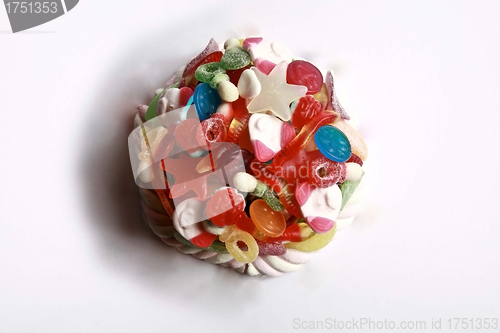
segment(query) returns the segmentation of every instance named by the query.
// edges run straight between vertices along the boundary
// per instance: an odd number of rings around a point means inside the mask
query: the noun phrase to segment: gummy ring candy
[[[228,251],[233,257],[236,261],[243,263],[249,263],[254,261],[257,257],[259,253],[259,248],[255,239],[248,233],[239,229],[235,225],[227,226],[219,237],[220,241],[224,242]],[[246,246],[248,250],[244,251],[238,246],[238,242],[243,242]]]
[[[215,142],[221,142],[225,141],[227,135],[228,127],[228,122],[224,115],[214,113],[216,114],[212,114],[210,118],[203,121],[201,123],[198,127],[196,133],[196,137],[199,145],[202,146]]]
[[[311,161],[308,174],[310,183],[317,186],[321,188],[326,188],[338,183],[343,183],[346,178],[346,164],[332,161],[321,154],[321,155]]]

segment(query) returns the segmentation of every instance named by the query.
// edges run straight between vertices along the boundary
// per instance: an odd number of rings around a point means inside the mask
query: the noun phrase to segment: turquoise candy
[[[222,101],[217,90],[211,88],[208,83],[201,83],[197,85],[193,95],[193,99],[196,110],[201,121],[208,119],[212,114],[216,112],[217,108],[221,103]]]
[[[239,48],[235,47],[230,49],[225,52],[220,61],[220,65],[224,68],[230,70],[234,70],[239,69],[245,67],[250,64],[251,58],[249,53]]]
[[[208,83],[218,74],[225,74],[226,70],[225,69],[221,67],[220,63],[216,62],[212,62],[200,66],[196,69],[195,73],[195,77],[198,81]]]
[[[326,125],[319,128],[316,132],[314,136],[315,143],[319,150],[324,156],[333,161],[341,163],[346,161],[350,158],[351,154],[351,147],[349,142],[346,136],[342,131],[335,127],[330,125]]]

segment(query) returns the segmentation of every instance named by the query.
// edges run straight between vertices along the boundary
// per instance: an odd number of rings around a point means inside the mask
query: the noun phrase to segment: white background
[[[428,330],[432,319],[442,318],[443,330],[449,318],[500,318],[500,209],[498,164],[500,160],[500,1],[235,1],[227,2],[82,0],[71,12],[51,22],[23,33],[11,34],[6,12],[0,7],[0,166],[0,332],[294,332],[295,322],[369,318],[373,320],[426,320]],[[350,228],[339,233],[333,242],[298,272],[276,279],[251,278],[186,256],[164,245],[142,224],[138,198],[128,160],[127,139],[136,105],[149,102],[154,89],[163,85],[171,73],[203,49],[211,36],[218,40],[255,34],[283,42],[297,57],[305,57],[320,67],[334,69],[340,98],[347,111],[357,115],[370,150],[371,191],[363,210]]]

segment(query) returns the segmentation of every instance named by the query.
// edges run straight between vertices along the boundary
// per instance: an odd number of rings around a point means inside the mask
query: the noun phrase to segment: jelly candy
[[[328,71],[325,78],[325,82],[329,97],[329,101],[327,107],[327,108],[339,113],[340,117],[343,119],[349,120],[350,118],[338,100],[334,87],[334,80],[331,71]]]
[[[262,198],[273,210],[278,211],[282,211],[284,208],[280,201],[275,197],[270,187],[265,184],[246,172],[239,172],[234,175],[233,181],[234,185],[240,192],[251,192],[255,195]]]
[[[312,95],[318,93],[321,89],[323,85],[323,77],[319,69],[312,64],[306,61],[300,60],[295,60],[288,65],[286,77],[287,77],[287,82],[291,84],[298,85],[306,86],[308,90],[306,93]]]
[[[323,234],[316,234],[305,240],[300,242],[293,242],[285,243],[284,246],[288,249],[293,249],[304,252],[314,252],[319,250],[323,248],[330,243],[334,236],[336,231],[335,225],[331,230]]]
[[[346,180],[342,185],[341,183],[340,187],[342,195],[342,199],[341,210],[342,210],[349,200],[354,192],[361,182],[362,179],[364,175],[364,171],[360,178],[356,181],[350,181]]]
[[[189,154],[192,155],[199,151],[201,146],[202,147],[207,145],[204,141],[200,144],[197,140],[197,130],[200,125],[199,120],[191,118],[187,119],[177,126],[174,133],[175,140],[180,147]]]
[[[245,67],[250,64],[251,60],[249,53],[239,48],[233,48],[226,50],[220,61],[220,65],[225,69],[234,70],[239,69]]]
[[[259,58],[254,60],[254,64],[257,69],[263,73],[267,75],[276,67],[276,64],[267,60]]]
[[[328,90],[326,86],[327,85],[323,83],[321,90],[317,93],[313,95],[316,100],[321,104],[323,110],[327,107],[329,100],[328,94]]]
[[[272,237],[277,237],[283,234],[286,228],[286,221],[284,217],[281,213],[274,210],[270,208],[268,204],[262,199],[258,199],[253,202],[250,206],[250,216],[255,225],[264,235]]]
[[[180,107],[184,107],[184,106],[188,105],[188,102],[193,95],[193,93],[194,93],[192,89],[188,87],[184,87],[179,90],[179,101]]]
[[[259,255],[270,255],[277,256],[282,255],[286,253],[286,249],[281,242],[264,242],[256,240],[257,244],[259,248]]]
[[[229,82],[229,77],[227,74],[223,73],[218,73],[213,77],[209,83],[211,88],[216,89],[218,89],[219,85],[223,82]],[[222,99],[222,96],[221,97]]]
[[[196,69],[195,73],[195,77],[198,81],[206,83],[210,83],[211,80],[218,74],[225,74],[225,69],[221,67],[220,63],[218,62],[210,62],[212,63],[207,63],[200,66]]]
[[[210,198],[205,209],[206,215],[214,225],[221,227],[233,224],[234,222],[234,216],[244,210],[245,204],[244,197],[234,189],[229,187],[225,187],[216,191]]]
[[[233,84],[237,85],[242,74],[245,70],[251,68],[251,66],[249,65],[242,68],[235,70],[226,70],[226,74],[229,76],[230,80]]]
[[[363,166],[363,161],[354,153],[352,153],[351,156],[346,162],[347,163],[351,162],[356,163],[361,166]],[[351,148],[352,150],[352,147]]]
[[[291,85],[286,82],[286,62],[281,62],[267,75],[261,72],[256,67],[252,68],[261,84],[261,93],[250,101],[247,107],[250,113],[254,113],[267,111],[271,111],[278,117],[285,121],[291,120],[291,113],[289,104],[293,101],[305,95],[308,89],[305,86]]]
[[[231,225],[226,227],[223,233],[219,237],[220,240],[225,243],[225,245],[228,251],[233,257],[236,260],[243,263],[249,263],[253,261],[257,258],[259,250],[258,246],[255,239],[248,233],[239,229],[235,225]],[[238,242],[243,242],[248,250],[244,251],[238,247]]]
[[[275,155],[272,165],[273,167],[280,166],[288,159],[292,158],[306,146],[311,136],[313,136],[317,129],[324,125],[332,123],[338,121],[339,117],[337,113],[329,111],[322,111],[309,120],[302,128],[298,135],[290,142],[286,146],[282,148],[280,152]]]
[[[316,132],[314,136],[314,140],[320,152],[329,159],[336,162],[345,162],[350,158],[351,154],[351,146],[345,134],[340,130],[333,126],[327,125],[319,128]]]
[[[352,153],[356,155],[363,161],[367,160],[368,155],[368,151],[367,146],[363,138],[356,129],[353,128],[349,123],[344,120],[340,120],[340,121],[333,125],[343,132],[349,141],[351,147]]]
[[[210,118],[203,121],[197,126],[196,135],[197,141],[200,146],[204,146],[207,145],[210,149],[210,144],[214,142],[221,142],[225,141],[227,134],[229,123],[225,117],[225,116],[215,113],[210,116]],[[188,118],[185,122],[189,120]]]
[[[250,115],[247,109],[246,102],[244,98],[239,98],[231,104],[234,112],[234,117],[231,123],[228,131],[227,142],[237,143],[243,131],[247,126]]]
[[[293,112],[291,121],[293,126],[300,131],[305,124],[313,117],[317,114],[322,111],[321,104],[313,97],[309,95],[300,98],[297,103]]]
[[[332,161],[323,156],[320,152],[316,151],[320,156],[318,156],[310,162],[309,173],[308,171],[309,178],[309,182],[314,185],[321,188],[329,187],[338,183],[341,183],[345,181],[347,168],[345,163],[340,163]]]
[[[301,217],[302,215],[299,205],[294,195],[294,185],[291,183],[287,183],[285,179],[277,176],[270,171],[270,166],[261,163],[256,160],[251,163],[252,169],[257,178],[263,182],[267,185],[271,187],[271,189],[277,193],[280,201],[288,212],[293,215]]]
[[[334,222],[338,216],[341,209],[342,199],[342,194],[340,188],[336,185],[325,188],[318,188],[315,186],[308,183],[300,183],[295,192],[296,197],[306,221],[313,230],[318,233],[324,233],[330,230],[334,226]]]
[[[196,198],[190,198],[176,205],[176,209],[173,216],[173,225],[179,234],[192,243],[197,246],[203,248],[210,246],[216,238],[217,236],[209,233],[204,229],[201,223],[204,220],[203,213],[205,206],[205,202]]]
[[[182,74],[182,77],[179,83],[179,88],[190,85],[191,78],[195,71],[197,67],[203,64],[211,62],[219,62],[223,54],[219,49],[218,43],[212,38],[204,50],[190,61],[186,66]]]
[[[193,97],[194,102],[200,121],[207,119],[215,112],[222,101],[217,90],[211,88],[209,84],[205,83],[201,83],[196,86]]]
[[[175,177],[175,183],[170,188],[170,195],[173,199],[179,197],[191,190],[194,191],[200,200],[206,200],[208,197],[208,193],[207,178],[212,174],[208,172],[201,174],[196,171],[196,166],[202,158],[200,157],[193,158],[183,153],[180,153],[180,158],[174,159],[169,157],[162,160],[162,166],[163,170],[171,174]]]

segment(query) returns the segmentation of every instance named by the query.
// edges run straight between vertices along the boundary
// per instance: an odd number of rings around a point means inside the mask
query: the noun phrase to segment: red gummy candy
[[[319,151],[315,151],[316,157],[310,162],[309,173],[309,183],[315,185],[320,188],[326,188],[345,181],[346,175],[346,164],[332,161],[327,158]]]
[[[306,61],[301,60],[297,60],[292,62],[288,65],[287,72],[287,82],[290,84],[306,86],[308,89],[307,94],[315,94],[320,91],[323,85],[323,77],[319,69],[312,64]]]
[[[226,74],[229,76],[230,82],[234,84],[236,87],[238,84],[238,82],[244,70],[251,68],[251,64],[247,66],[239,69],[233,70],[226,70]]]
[[[352,153],[350,158],[346,161],[346,163],[353,162],[359,164],[361,166],[363,166],[363,161],[356,155]]]
[[[220,51],[216,51],[202,57],[203,52],[190,62],[186,67],[183,73],[182,80],[181,78],[179,85],[179,89],[185,86],[190,87],[194,90],[196,86],[197,80],[193,78],[196,69],[200,66],[204,64],[214,62],[218,62],[221,60],[223,53]]]
[[[286,249],[282,243],[280,242],[264,242],[257,240],[256,241],[259,248],[259,255],[272,255],[276,256],[278,255],[282,255],[286,253]]]
[[[179,103],[181,107],[182,107],[186,106],[189,100],[193,94],[195,92],[189,87],[181,87],[179,91]]]
[[[236,217],[238,217],[240,212],[243,211],[245,204],[244,198],[233,188],[225,188],[215,192],[210,198],[205,209],[206,214],[214,225],[221,227],[227,226],[235,223]]]
[[[249,114],[246,104],[246,100],[240,96],[236,101],[232,102],[232,106],[234,113],[234,117],[230,125],[226,142],[238,143],[239,139],[243,133],[244,129],[248,126],[248,121],[250,117],[250,112]]]
[[[176,141],[183,150],[191,154],[197,151],[202,147],[206,146],[206,142],[204,140],[201,144],[197,138],[197,129],[199,128],[200,124],[198,120],[191,118],[185,120],[175,129],[174,136]]]
[[[317,114],[322,111],[322,106],[314,97],[310,95],[305,96],[300,98],[293,112],[291,121],[293,126],[300,131],[305,124],[313,117]]]
[[[226,140],[227,133],[229,125],[227,118],[221,114],[213,113],[211,117],[201,122],[201,123],[197,128],[196,137],[199,145],[202,146],[208,145],[210,148],[210,144],[214,142],[222,142]]]

